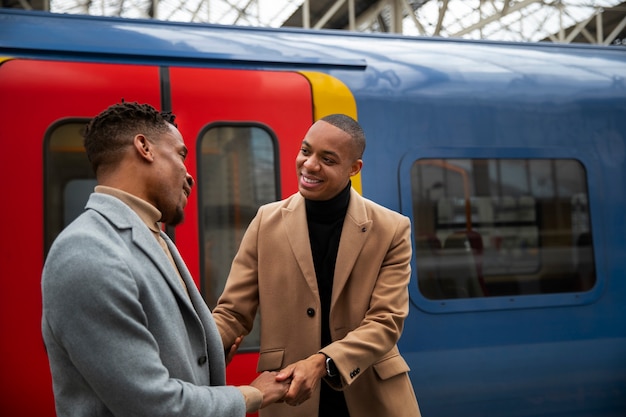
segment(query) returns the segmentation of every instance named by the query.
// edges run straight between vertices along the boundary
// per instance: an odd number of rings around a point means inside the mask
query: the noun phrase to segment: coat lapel
[[[370,232],[372,224],[372,220],[368,219],[363,198],[352,188],[349,205],[343,227],[338,250],[333,281],[333,287],[331,305],[331,309],[346,283],[357,259],[358,258]]]
[[[166,254],[148,228],[142,223],[133,225],[133,242],[148,256],[161,272],[163,277],[171,288],[176,296],[182,300],[184,304],[193,310],[190,300],[180,282],[174,267]],[[172,242],[163,232],[161,235],[166,241],[173,257],[177,251],[172,249]],[[180,266],[180,256],[178,262]]]
[[[88,202],[86,208],[96,210],[103,216],[120,229],[131,229],[131,234],[133,243],[144,252],[147,256],[160,271],[162,275],[177,297],[181,298],[186,305],[193,310],[190,300],[181,285],[179,281],[173,266],[148,227],[142,221],[138,215],[127,205],[115,197],[106,194],[98,193],[93,193],[90,197]],[[166,241],[168,245],[172,244],[170,239],[166,237]]]
[[[282,209],[283,224],[285,228],[285,233],[296,261],[307,283],[314,293],[318,294],[318,288],[315,270],[311,251],[304,198],[297,192],[287,206]],[[303,230],[303,233],[293,233],[298,230]]]
[[[188,289],[188,296],[176,278],[177,283],[186,298],[186,302],[191,301],[194,307],[193,310],[201,321],[206,334],[205,338],[209,351],[208,357],[210,369],[216,371],[210,372],[211,385],[225,385],[225,357],[223,353],[224,349],[221,342],[221,337],[217,329],[215,322],[209,309],[199,291],[197,291],[195,282],[192,277],[181,256],[174,244],[168,236],[163,233],[161,234],[166,242],[183,280]]]

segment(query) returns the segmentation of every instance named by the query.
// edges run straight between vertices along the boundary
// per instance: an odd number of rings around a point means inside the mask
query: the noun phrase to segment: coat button
[[[312,308],[308,308],[307,311],[307,315],[310,317],[314,317],[315,315],[315,310]]]
[[[204,365],[207,361],[207,356],[205,355],[203,355],[199,357],[197,362],[200,366]]]

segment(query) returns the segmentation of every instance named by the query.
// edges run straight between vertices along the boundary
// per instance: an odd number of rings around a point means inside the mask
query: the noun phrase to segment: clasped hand
[[[261,408],[275,402],[284,402],[291,406],[295,406],[299,405],[310,398],[317,387],[321,379],[325,374],[325,355],[317,353],[307,358],[294,363],[284,368],[279,372],[264,372],[250,384],[263,392],[263,402]],[[243,339],[243,336],[239,336],[226,354],[226,363],[229,364],[237,351]]]
[[[324,355],[320,354],[315,354],[307,358],[294,363],[281,370],[276,376],[276,382],[290,382],[288,391],[283,398],[284,402],[292,406],[296,406],[310,398],[320,382],[320,380],[325,374]]]

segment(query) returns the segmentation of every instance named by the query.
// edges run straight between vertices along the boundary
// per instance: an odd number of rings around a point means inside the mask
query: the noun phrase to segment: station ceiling
[[[279,27],[301,27],[317,29],[333,29],[369,32],[389,32],[407,35],[454,37],[514,41],[539,41],[588,43],[626,45],[626,2],[615,0],[244,0],[0,0],[0,7],[46,10],[57,13],[70,13],[113,16],[236,25]]]

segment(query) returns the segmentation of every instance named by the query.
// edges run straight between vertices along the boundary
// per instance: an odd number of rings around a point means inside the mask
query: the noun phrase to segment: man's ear
[[[363,163],[362,159],[356,159],[358,160],[354,161],[351,167],[350,177],[357,175],[361,170]]]
[[[145,136],[141,134],[136,134],[133,140],[133,144],[135,149],[140,157],[145,160],[151,162],[155,159],[152,152],[152,145],[149,141]]]

